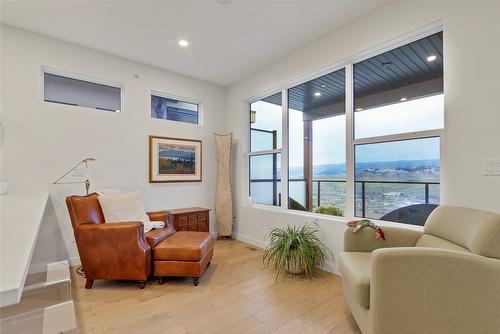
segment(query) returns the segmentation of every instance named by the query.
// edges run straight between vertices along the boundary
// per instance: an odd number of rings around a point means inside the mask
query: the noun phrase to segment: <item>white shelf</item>
[[[1,266],[0,275],[0,307],[19,303],[28,271],[36,241],[47,203],[48,199],[48,193],[28,193],[24,194],[4,194],[0,195],[0,208],[1,212],[0,221],[0,261]]]

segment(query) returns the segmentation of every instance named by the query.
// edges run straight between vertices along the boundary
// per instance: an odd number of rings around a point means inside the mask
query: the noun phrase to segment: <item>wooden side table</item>
[[[196,231],[209,232],[209,213],[210,209],[206,208],[198,207],[194,207],[190,208],[184,208],[178,209],[168,210],[169,216],[169,220],[173,225],[176,231]]]

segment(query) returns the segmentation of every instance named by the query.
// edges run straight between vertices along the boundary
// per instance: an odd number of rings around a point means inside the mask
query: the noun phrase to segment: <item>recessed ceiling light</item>
[[[356,111],[362,111],[364,109],[362,108],[357,108]]]
[[[182,39],[178,41],[178,45],[182,47],[186,47],[189,46],[189,42],[186,40]]]
[[[324,88],[325,86],[325,84],[321,84],[321,86],[319,87]]]
[[[427,57],[427,61],[430,62],[434,61],[434,59],[435,61],[437,57],[435,55],[431,55]]]
[[[316,92],[315,91],[314,96],[318,97],[322,95],[321,94],[320,92]]]
[[[402,102],[407,101],[407,98],[405,97],[401,97],[400,100]]]

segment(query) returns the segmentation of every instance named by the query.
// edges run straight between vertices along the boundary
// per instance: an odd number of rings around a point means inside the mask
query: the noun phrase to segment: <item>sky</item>
[[[443,94],[355,112],[355,139],[443,128],[443,113],[444,107]],[[422,160],[439,159],[439,138],[430,138],[417,140],[365,145],[356,145],[356,162],[364,162],[406,160]],[[313,165],[344,163],[346,155],[345,134],[346,123],[345,114],[320,120],[313,121]],[[302,112],[290,108],[289,115],[289,167],[297,167],[303,165],[303,131]],[[257,111],[256,122],[252,124],[252,128],[271,130],[278,130],[278,148],[281,148],[281,139],[282,107],[262,101],[258,101],[252,104],[252,110]],[[252,136],[252,149],[271,149],[269,142],[271,136],[264,134],[258,133]]]
[[[355,146],[355,159],[356,163],[365,162],[394,161],[405,160],[430,160],[439,159],[440,145],[440,141],[439,137],[433,137],[414,140],[408,140],[393,142],[359,145]]]
[[[443,128],[444,122],[443,116],[444,104],[443,94],[432,96],[389,105],[355,112],[355,139],[411,132],[433,129]]]

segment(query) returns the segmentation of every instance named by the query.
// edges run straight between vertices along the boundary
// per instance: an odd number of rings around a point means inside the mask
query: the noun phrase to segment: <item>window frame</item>
[[[283,208],[284,198],[283,185],[283,181],[285,178],[283,172],[284,168],[283,164],[285,159],[283,159],[285,150],[285,144],[288,148],[288,144],[287,140],[284,140],[284,132],[288,133],[287,128],[285,131],[284,122],[284,115],[285,109],[283,104],[284,98],[283,100],[285,89],[280,90],[275,90],[270,93],[262,94],[257,97],[255,97],[248,101],[248,121],[247,125],[248,133],[247,164],[248,173],[247,178],[248,181],[247,188],[248,186],[247,193],[250,199],[251,197],[251,189],[250,166],[250,161],[252,156],[256,156],[274,154],[280,154],[281,162],[280,160],[281,165],[280,192],[282,194],[281,199],[280,205],[276,205],[256,203],[251,202],[254,205],[259,205],[267,207],[279,207]],[[251,151],[251,106],[252,104],[272,95],[280,93],[281,91],[282,97],[282,147],[280,148],[268,150]],[[287,175],[288,173],[288,162],[287,164]],[[286,154],[286,159],[288,159],[288,154]],[[288,174],[285,179],[288,180]]]
[[[286,96],[286,104],[284,112],[286,113],[286,135],[282,141],[286,141],[287,148],[286,159],[287,176],[285,181],[281,180],[287,184],[285,200],[286,202],[284,209],[294,212],[302,212],[302,213],[318,215],[322,217],[330,217],[343,219],[343,217],[317,213],[313,211],[305,211],[290,209],[288,201],[289,197],[288,191],[288,187],[290,179],[289,177],[288,158],[289,153],[288,146],[289,123],[288,92],[291,89],[302,84],[324,76],[344,69],[346,78],[345,85],[345,99],[344,99],[346,111],[344,114],[346,119],[346,148],[347,150],[347,138],[349,134],[348,129],[348,120],[347,109],[349,106],[348,100],[349,96],[348,87],[349,82],[347,78],[349,74],[348,69],[349,61],[345,61],[336,65],[330,66],[321,71],[298,80],[287,85],[283,90],[283,91]],[[349,185],[347,175],[347,163],[348,151],[346,150],[346,179],[345,183],[346,189],[346,204],[344,212],[344,216],[347,217],[346,213],[348,212],[347,197],[347,190]],[[282,203],[283,201],[283,195],[282,197]]]
[[[165,93],[159,90],[151,90],[149,96],[149,100],[148,104],[149,106],[148,110],[150,119],[169,122],[175,125],[181,124],[185,124],[193,126],[203,126],[203,111],[202,113],[203,108],[202,106],[203,104],[201,100],[172,94]],[[188,103],[195,104],[198,106],[198,112],[197,123],[191,123],[173,120],[156,118],[151,116],[151,100],[153,95],[158,97],[175,100]]]
[[[443,157],[444,130],[446,126],[446,100],[443,112],[444,116],[443,128],[428,130],[378,136],[355,139],[354,134],[354,64],[391,50],[413,42],[444,30],[442,19],[412,32],[407,33],[335,63],[318,71],[294,80],[283,83],[280,89],[275,88],[251,97],[243,101],[248,104],[248,121],[247,125],[248,137],[246,173],[248,189],[246,193],[250,196],[250,155],[255,155],[275,153],[281,153],[281,206],[253,203],[249,197],[247,202],[251,207],[278,210],[282,212],[290,212],[325,219],[339,220],[344,221],[355,218],[355,149],[356,145],[436,137],[440,137],[440,179],[439,183],[440,195],[440,202],[445,202],[445,195],[443,183],[445,172]],[[345,92],[346,146],[346,199],[344,217],[332,216],[310,212],[305,212],[288,208],[288,184],[289,180],[288,157],[289,153],[288,136],[288,90],[298,85],[342,69],[345,68],[346,82]],[[250,152],[250,141],[251,131],[250,114],[251,104],[281,91],[282,95],[282,148],[277,150]],[[380,220],[371,219],[375,222]],[[396,224],[403,223],[389,222]]]
[[[40,89],[40,95],[42,103],[48,103],[56,105],[71,106],[71,107],[82,108],[99,112],[102,114],[114,114],[119,115],[123,114],[125,109],[124,105],[125,85],[121,83],[117,82],[94,77],[90,75],[85,75],[69,71],[54,68],[48,66],[42,65],[40,69],[40,78],[41,82]],[[120,89],[120,111],[115,111],[107,110],[77,105],[72,105],[60,102],[50,101],[45,101],[45,73],[57,76],[83,81],[90,83],[102,85]]]

